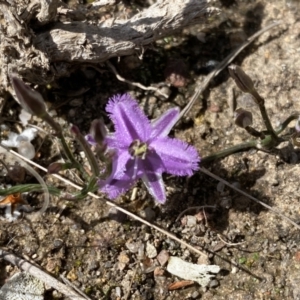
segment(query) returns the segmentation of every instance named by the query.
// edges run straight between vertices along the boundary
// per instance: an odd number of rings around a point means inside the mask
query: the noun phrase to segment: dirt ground
[[[90,198],[77,202],[69,202],[53,197],[43,219],[33,223],[25,216],[9,223],[4,217],[0,221],[0,245],[19,256],[29,258],[57,278],[61,273],[92,299],[300,299],[300,230],[261,206],[227,188],[221,192],[217,181],[199,172],[190,178],[182,178],[165,175],[165,182],[168,193],[168,202],[162,206],[156,205],[140,182],[134,198],[131,191],[115,201],[125,208],[164,228],[208,254],[209,261],[204,262],[196,255],[171,239],[111,208],[101,201]],[[137,81],[147,86],[164,82],[170,61],[176,61],[180,68],[186,81],[185,87],[165,87],[170,96],[168,100],[150,91],[145,91],[120,82],[105,65],[96,67],[84,66],[67,78],[60,79],[52,88],[40,87],[42,93],[68,136],[67,124],[74,123],[86,134],[91,120],[103,116],[108,123],[104,110],[107,99],[117,93],[130,92],[138,101],[150,118],[155,118],[170,107],[179,106],[183,108],[195,89],[196,84],[202,81],[217,63],[255,32],[276,20],[281,20],[282,24],[264,34],[238,56],[234,62],[242,67],[252,78],[258,91],[266,99],[266,107],[272,123],[277,126],[291,114],[300,110],[300,0],[251,0],[223,0],[218,4],[222,13],[206,27],[194,26],[155,43],[146,52],[142,61],[135,56],[112,60],[121,75],[130,81]],[[299,167],[300,151],[287,142],[280,145],[277,151],[265,152],[252,150],[202,165],[212,172],[273,207],[296,222],[300,221]],[[258,109],[250,97],[240,92],[226,70],[216,77],[188,115],[176,126],[173,135],[194,145],[203,158],[223,148],[249,140],[249,134],[234,125],[233,106],[243,107],[253,112],[254,128],[263,129]],[[196,283],[185,288],[169,291],[168,284],[181,280],[168,273],[157,257],[163,250],[186,261],[220,265],[221,271],[206,289]],[[41,132],[35,141],[40,156],[34,160],[44,167],[59,157],[57,142]],[[9,101],[3,110],[4,123],[15,131],[18,107],[13,101]],[[1,283],[18,270],[2,260],[0,266]],[[42,175],[46,181],[69,191],[74,191],[50,176]],[[216,206],[188,210],[185,215],[194,221],[190,223],[183,218],[175,220],[183,210],[197,206]],[[63,295],[49,288],[44,299],[65,299]],[[28,194],[28,201],[33,208],[40,207],[39,196]],[[129,1],[127,9],[142,8],[138,2]],[[3,184],[12,184],[3,171],[0,178]],[[32,124],[48,129],[37,117]],[[72,142],[73,149],[80,159],[80,147]],[[65,177],[76,180],[76,175],[66,170]],[[28,175],[28,182],[35,181]]]

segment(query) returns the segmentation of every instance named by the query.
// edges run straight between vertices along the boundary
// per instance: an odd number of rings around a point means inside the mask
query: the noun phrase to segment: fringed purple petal
[[[140,160],[140,167],[143,171],[145,173],[163,173],[165,170],[164,162],[162,161],[160,156],[157,154],[155,150],[149,150],[149,152],[146,157],[145,159]]]
[[[99,180],[98,183],[101,192],[102,192],[106,193],[110,199],[114,199],[120,195],[124,193],[130,189],[134,182],[131,180],[129,180],[128,178],[123,180],[112,179],[108,182]]]
[[[151,123],[152,129],[151,138],[162,137],[166,137],[169,133],[177,121],[178,119],[180,110],[176,107],[177,108],[172,108],[167,111],[158,118]]]
[[[115,131],[116,139],[122,141],[122,144],[130,145],[134,140],[147,141],[151,133],[151,126],[149,120],[140,108],[135,100],[132,99],[130,95],[126,94],[124,95],[117,95],[111,98],[108,103],[106,107],[106,111],[110,114],[110,117],[113,122],[115,126]]]
[[[117,155],[115,155],[115,157],[113,161],[113,166],[112,175],[114,179],[119,179],[123,177],[125,172],[129,177],[129,174],[133,172],[129,170],[133,167],[131,167],[130,164],[134,164],[132,163],[132,159],[130,155],[127,151],[119,151]]]
[[[186,175],[191,175],[197,169],[200,159],[196,149],[181,141],[176,139],[170,139],[167,136],[179,117],[179,108],[174,108],[169,110],[156,120],[151,123],[139,107],[137,102],[128,95],[117,95],[108,102],[106,109],[115,127],[115,133],[106,136],[105,141],[107,148],[115,154],[112,160],[112,171],[110,175],[107,179],[98,181],[99,187],[101,191],[106,193],[112,199],[125,192],[134,185],[134,183],[141,177],[149,192],[158,202],[163,203],[166,201],[166,194],[162,177],[163,172],[181,176]],[[137,145],[141,145],[148,150],[133,148]],[[89,143],[93,143],[92,139],[88,138]]]
[[[159,138],[155,140],[151,143],[151,147],[155,150],[162,160],[165,167],[165,172],[175,175],[179,176],[192,175],[199,167],[200,158],[195,148],[182,141],[176,139],[166,138]]]
[[[138,161],[133,159],[124,152],[118,154],[113,162],[113,167],[111,175],[105,180],[98,180],[99,187],[101,191],[107,193],[110,199],[112,199],[125,192],[141,177],[142,173],[139,166]]]
[[[161,174],[149,173],[145,173],[142,178],[143,181],[149,193],[153,196],[155,200],[162,204],[165,203],[166,199],[166,196],[164,184]]]

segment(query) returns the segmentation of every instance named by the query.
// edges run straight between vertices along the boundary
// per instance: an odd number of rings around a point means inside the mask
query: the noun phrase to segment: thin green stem
[[[252,148],[256,148],[257,144],[257,140],[253,140],[234,146],[233,146],[215,153],[207,156],[201,159],[201,163],[205,163],[217,159],[223,158],[234,153],[235,153],[248,150]]]
[[[263,100],[258,102],[257,101],[262,117],[262,118],[268,132],[274,140],[275,143],[279,139],[276,133],[273,128],[272,124],[271,123],[265,107],[263,98],[259,97]]]
[[[66,156],[71,162],[73,166],[77,169],[84,178],[88,180],[89,176],[81,164],[79,163],[78,162],[73,155],[62,133],[63,132],[58,132],[58,137],[60,141],[61,145]]]
[[[76,169],[78,169],[81,174],[85,179],[89,179],[89,176],[83,167],[80,163],[78,163],[70,149],[63,135],[61,126],[47,113],[45,113],[42,117],[42,119],[48,123],[55,131],[60,142],[63,150],[67,158],[72,164]]]
[[[65,154],[68,159],[72,164],[77,166],[79,164],[76,160],[67,143],[61,131],[57,134],[57,136],[59,139],[62,147]]]
[[[300,114],[298,113],[294,113],[288,117],[276,130],[276,134],[278,135],[283,131],[284,131],[291,121],[292,122],[293,120],[297,120],[300,116]]]
[[[274,141],[273,137],[271,135],[267,135],[264,139],[260,140],[251,140],[247,142],[236,145],[207,156],[201,159],[201,163],[203,163],[211,161],[217,159],[223,158],[234,153],[235,153],[248,150],[252,148],[260,149],[264,149],[273,147],[277,145],[278,143],[282,141],[282,140],[277,139],[277,141]]]
[[[81,146],[89,162],[92,172],[95,177],[99,175],[100,171],[97,160],[96,159],[89,145],[86,140],[77,127],[78,126],[73,125],[71,128],[71,131],[74,135]]]
[[[5,189],[0,189],[0,195],[3,196],[4,196],[17,193],[34,192],[45,192],[43,186],[40,184],[19,184],[21,185],[16,185],[12,187]],[[50,194],[53,195],[58,196],[61,194],[61,190],[53,186],[47,186],[47,188]]]
[[[250,126],[246,126],[244,129],[251,135],[255,137],[257,137],[261,139],[264,139],[265,138],[265,134],[262,132],[258,131],[252,127]]]

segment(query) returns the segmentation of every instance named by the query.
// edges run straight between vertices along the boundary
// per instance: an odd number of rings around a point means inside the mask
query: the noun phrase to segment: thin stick
[[[200,167],[200,171],[219,181],[223,183],[229,187],[233,189],[237,192],[247,197],[257,203],[263,206],[275,214],[279,215],[279,216],[299,229],[300,229],[300,225],[299,225],[291,219],[286,216],[280,212],[263,202],[245,192],[239,189],[233,185],[229,183],[225,180],[218,176],[210,172],[210,171],[203,167]]]
[[[163,97],[168,98],[168,94],[167,96],[166,94],[161,92],[158,88],[152,87],[147,87],[141,84],[142,83],[134,82],[130,81],[124,78],[120,75],[118,73],[116,69],[110,61],[106,61],[107,66],[110,68],[115,75],[118,80],[122,82],[124,82],[133,86],[135,86],[141,89],[146,90],[151,90],[156,92],[163,96]]]
[[[281,20],[276,22],[269,25],[257,32],[249,38],[240,46],[230,54],[221,62],[217,65],[215,69],[211,72],[209,74],[205,79],[203,83],[197,88],[194,94],[189,102],[184,108],[181,112],[178,118],[179,122],[180,118],[190,111],[195,102],[198,98],[208,86],[211,80],[216,76],[229,64],[235,59],[238,54],[242,51],[258,37],[265,32],[280,24],[281,24]]]
[[[61,274],[60,277],[64,283],[72,288],[76,291],[82,296],[86,299],[89,300],[91,300],[91,298],[90,298],[86,295],[77,287],[73,284],[65,277]]]
[[[67,297],[73,300],[84,300],[87,298],[84,298],[79,295],[74,291],[67,286],[62,283],[39,268],[30,263],[23,259],[18,257],[12,253],[6,251],[2,249],[0,249],[0,258],[1,258],[9,262],[33,276],[37,278],[66,296]]]

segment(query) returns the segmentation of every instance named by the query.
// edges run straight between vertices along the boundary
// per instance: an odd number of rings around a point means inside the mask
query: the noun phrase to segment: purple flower
[[[137,102],[132,99],[129,94],[112,96],[107,105],[106,110],[115,126],[115,133],[107,135],[105,142],[108,148],[116,151],[112,161],[112,170],[111,174],[107,179],[99,181],[100,190],[108,194],[109,198],[115,198],[129,189],[137,180],[141,178],[149,192],[158,202],[163,203],[167,200],[162,175],[163,172],[179,176],[192,175],[194,171],[198,169],[198,164],[200,160],[199,156],[195,148],[182,141],[167,136],[178,119],[179,113],[179,108],[172,108],[167,111],[157,119],[151,122],[139,107]]]

